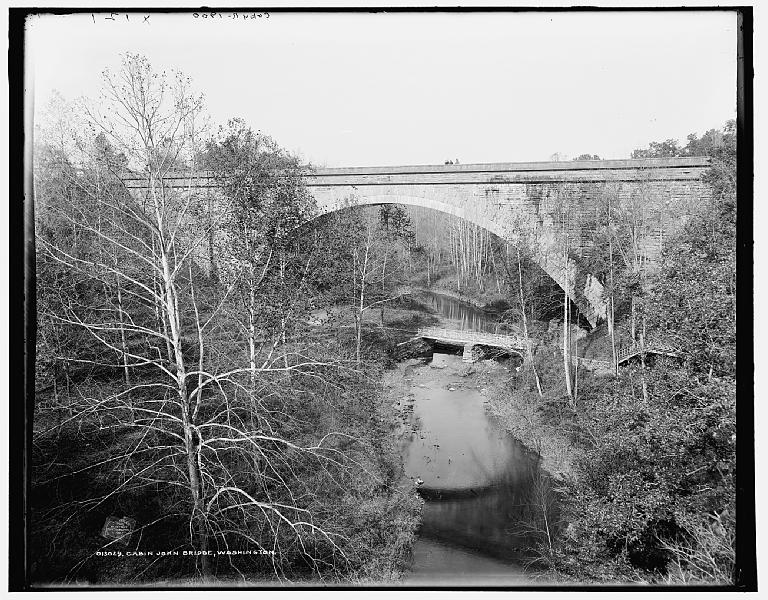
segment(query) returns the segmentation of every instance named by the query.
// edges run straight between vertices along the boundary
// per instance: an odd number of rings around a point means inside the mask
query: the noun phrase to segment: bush
[[[666,366],[647,371],[648,398],[644,398],[638,372],[629,371],[601,393],[581,397],[577,420],[578,438],[582,445],[575,462],[580,477],[571,486],[568,508],[577,545],[571,541],[567,551],[589,565],[596,561],[610,565],[617,577],[633,570],[650,579],[666,576],[689,559],[695,565],[709,557],[732,536],[733,522],[716,516],[727,514],[734,502],[735,450],[735,381],[714,379],[697,382],[687,371]],[[722,573],[728,570],[728,559],[720,548],[714,567],[708,572],[697,570],[702,581],[718,582]],[[718,518],[720,529],[704,529],[690,518],[693,513],[704,519]]]

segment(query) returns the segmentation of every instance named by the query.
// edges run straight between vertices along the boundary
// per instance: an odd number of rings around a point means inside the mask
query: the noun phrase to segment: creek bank
[[[557,428],[553,426],[543,414],[544,410],[553,400],[545,395],[542,399],[535,391],[524,390],[526,386],[523,380],[525,373],[521,372],[519,376],[514,377],[506,381],[495,381],[490,384],[487,396],[486,409],[502,427],[531,451],[540,457],[542,468],[558,481],[562,482],[574,478],[575,472],[573,465],[574,450],[567,436]]]

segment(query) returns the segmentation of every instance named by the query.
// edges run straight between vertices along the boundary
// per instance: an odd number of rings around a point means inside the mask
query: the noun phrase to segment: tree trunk
[[[361,349],[362,327],[362,319],[365,306],[365,289],[366,283],[368,262],[371,243],[371,237],[372,233],[369,230],[361,272],[360,288],[360,292],[358,310],[358,322],[356,346],[356,360],[358,368],[361,366]]]
[[[357,368],[359,368],[361,364],[361,342],[362,324],[361,313],[356,312],[355,316],[356,338],[356,354],[355,352]]]
[[[204,577],[209,578],[212,572],[209,558],[206,554],[208,550],[208,534],[205,521],[205,511],[201,475],[199,467],[199,455],[200,448],[198,436],[190,421],[190,416],[186,414],[184,420],[184,427],[187,465],[193,504],[192,518],[199,541],[198,549],[203,552],[201,556],[201,570]]]
[[[614,276],[613,253],[613,246],[612,241],[609,236],[609,272],[610,282],[609,305],[608,316],[607,320],[612,350],[612,360],[614,376],[618,378],[618,358],[615,331],[615,305]]]
[[[208,551],[208,535],[205,522],[204,495],[199,468],[200,441],[193,420],[195,411],[191,408],[191,401],[187,391],[187,375],[181,337],[181,320],[178,308],[178,295],[169,259],[171,252],[166,248],[161,234],[159,247],[164,289],[164,307],[170,329],[172,345],[175,359],[177,391],[181,408],[182,424],[184,435],[189,481],[189,487],[193,505],[191,518],[195,524],[198,537],[198,547],[203,551]],[[201,555],[202,572],[205,577],[210,577],[211,573],[209,557]],[[158,218],[159,230],[163,232],[162,220]]]
[[[566,386],[566,390],[569,400],[569,404],[573,405],[574,401],[571,376],[570,341],[570,325],[569,288],[569,265],[568,261],[569,249],[568,231],[566,225],[566,212],[565,199],[562,199],[563,203],[561,218],[561,223],[563,239],[564,282],[563,321],[563,350],[564,372]]]
[[[630,327],[631,331],[630,331],[632,343],[637,340],[636,323],[636,301],[635,296],[632,296],[631,301],[631,312]]]
[[[615,377],[618,377],[618,351],[616,342],[615,327],[615,315],[612,292],[608,304],[607,325],[611,342],[612,356],[612,369]]]
[[[526,346],[527,361],[530,366],[534,376],[539,396],[542,397],[543,393],[539,377],[535,366],[529,333],[527,325],[526,306],[523,289],[520,255],[519,247],[516,248],[517,256],[518,276],[520,305],[521,309],[523,328]]]
[[[249,356],[250,378],[251,387],[255,389],[256,381],[256,372],[257,366],[256,362],[255,319],[256,301],[254,289],[252,285],[249,291],[248,322],[248,336]]]
[[[120,316],[119,326],[121,342],[122,357],[124,374],[124,379],[127,390],[131,385],[130,368],[128,362],[128,350],[126,341],[124,321],[125,317],[120,280],[119,276],[116,276],[116,283],[118,307],[118,312]],[[127,395],[130,408],[131,418],[132,423],[135,419],[133,402],[129,392]]]
[[[215,241],[215,234],[213,210],[213,199],[212,201],[210,190],[207,190],[208,217],[209,217],[207,241],[208,241],[209,264],[210,263],[209,275],[213,282],[219,282],[218,269],[216,261],[214,245]]]
[[[169,362],[173,362],[173,354],[168,327],[163,308],[157,298],[162,297],[162,289],[157,274],[153,268],[153,290],[155,298],[153,305],[158,330],[162,327],[166,346],[167,358]],[[153,237],[153,256],[156,251],[156,241]]]
[[[644,402],[648,402],[648,393],[646,375],[646,364],[645,341],[645,319],[643,314],[642,323],[642,327],[640,335],[640,346],[641,354],[640,352],[641,364],[641,383]]]
[[[569,311],[569,303],[566,289],[566,295],[564,299],[564,311],[563,340],[563,350],[564,372],[566,387],[566,391],[571,403],[573,400],[573,396],[571,376],[570,342]]]

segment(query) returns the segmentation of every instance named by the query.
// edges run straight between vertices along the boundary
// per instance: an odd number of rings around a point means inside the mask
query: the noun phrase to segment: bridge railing
[[[659,354],[676,357],[681,355],[680,350],[660,340],[652,339],[648,339],[643,346],[638,340],[628,345],[620,347],[617,351],[617,362],[620,364],[644,352],[647,354]],[[589,369],[613,370],[613,364],[611,360],[606,360],[580,357],[574,354],[570,354],[571,358]]]
[[[647,339],[643,345],[638,341],[632,343],[619,349],[617,353],[617,358],[619,363],[644,352],[650,354],[662,354],[672,356],[680,356],[679,350],[672,346],[660,340]]]

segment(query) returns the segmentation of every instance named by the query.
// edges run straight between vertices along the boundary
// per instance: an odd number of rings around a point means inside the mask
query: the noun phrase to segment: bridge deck
[[[705,157],[676,157],[657,159],[626,159],[583,161],[496,163],[449,165],[426,165],[317,168],[308,170],[305,176],[310,187],[361,185],[405,185],[530,183],[535,182],[592,182],[634,180],[696,180],[709,165],[709,159]],[[198,170],[187,172],[182,171],[168,172],[163,179],[163,184],[168,187],[213,188],[220,187],[212,171]],[[126,187],[132,189],[146,189],[147,183],[144,174],[126,172],[121,177]]]
[[[526,347],[525,340],[518,336],[488,333],[473,331],[449,329],[445,328],[428,327],[418,329],[416,337],[428,338],[438,341],[463,345],[482,345],[519,351]]]

